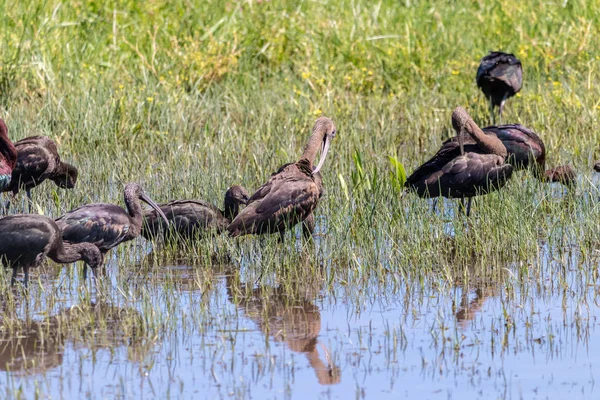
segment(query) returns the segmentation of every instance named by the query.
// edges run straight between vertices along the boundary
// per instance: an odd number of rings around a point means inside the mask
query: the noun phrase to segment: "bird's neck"
[[[54,254],[50,254],[53,260],[58,263],[72,263],[84,259],[88,259],[90,254],[93,250],[92,247],[95,245],[88,243],[64,243],[54,252]]]
[[[234,200],[227,197],[226,197],[224,201],[224,209],[223,213],[224,217],[230,221],[233,221],[238,214],[239,212],[239,206],[238,202]]]
[[[465,125],[465,129],[476,142],[479,148],[483,151],[488,154],[494,154],[506,158],[508,154],[507,150],[502,141],[493,135],[487,135],[472,121],[468,121]]]
[[[130,220],[129,236],[136,237],[141,233],[141,229],[143,220],[143,210],[140,201],[138,197],[127,192],[126,191],[124,198],[128,214],[129,214]]]
[[[15,147],[8,137],[8,131],[4,121],[0,118],[0,168],[2,166],[1,162],[2,158],[11,171],[15,167],[17,160],[17,151]],[[0,174],[2,171],[0,170]]]
[[[317,155],[322,145],[323,140],[326,133],[326,128],[322,125],[317,125],[314,129],[302,155],[301,159],[305,159],[309,162],[311,167],[314,163]]]

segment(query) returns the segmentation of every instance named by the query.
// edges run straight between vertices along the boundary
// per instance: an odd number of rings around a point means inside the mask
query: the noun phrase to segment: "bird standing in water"
[[[124,193],[124,199],[127,211],[117,205],[100,203],[85,205],[71,211],[56,219],[57,224],[62,232],[62,237],[65,242],[70,244],[79,243],[91,243],[97,246],[104,255],[111,249],[126,241],[135,239],[141,232],[143,213],[140,200],[148,204],[168,223],[167,218],[157,205],[143,190],[139,184],[130,183],[125,186]]]
[[[222,233],[238,214],[240,205],[245,205],[249,198],[249,194],[243,186],[233,185],[225,192],[224,207],[222,211],[210,203],[200,200],[175,200],[168,203],[159,205],[164,214],[171,223],[172,229],[181,237],[190,239],[211,231],[218,233]],[[166,238],[169,233],[168,227],[155,209],[144,211],[144,222],[142,228],[141,235],[148,240],[155,238],[159,236]]]
[[[335,137],[336,129],[332,120],[322,116],[316,122],[313,128],[312,134],[301,158],[295,163],[283,165],[278,171],[271,175],[270,179],[264,184],[251,196],[245,209],[241,211],[227,228],[231,236],[235,237],[246,234],[262,234],[279,233],[281,242],[283,240],[285,231],[308,218],[313,212],[317,205],[322,189],[316,181],[314,176],[321,170],[327,155],[331,140]],[[319,150],[321,150],[321,156],[317,167],[313,169],[313,164]]]
[[[494,51],[482,58],[476,76],[476,81],[478,86],[490,102],[490,109],[492,121],[494,120],[494,106],[499,107],[499,116],[501,124],[503,110],[506,100],[520,91],[522,86],[522,66],[520,61],[512,54]]]
[[[452,123],[459,137],[458,145],[442,147],[432,158],[414,171],[408,178],[405,185],[409,190],[417,193],[422,198],[435,198],[441,196],[448,198],[469,199],[466,211],[468,217],[470,213],[472,197],[489,193],[498,190],[504,186],[512,174],[513,168],[510,164],[505,163],[507,152],[506,148],[496,136],[484,134],[463,108],[457,107],[452,115]],[[468,133],[477,144],[464,147],[463,140],[464,132]]]
[[[24,287],[28,286],[29,269],[38,266],[46,256],[58,263],[70,263],[82,260],[91,267],[95,276],[97,267],[103,264],[103,255],[96,245],[88,243],[67,243],[63,241],[60,230],[55,221],[48,217],[40,215],[24,214],[26,215],[12,215],[0,219],[0,261],[13,269],[11,285],[15,284],[17,271],[22,267],[24,271]]]
[[[31,189],[39,185],[47,179],[52,180],[58,187],[70,189],[74,187],[77,180],[78,172],[75,167],[62,161],[58,153],[57,147],[55,142],[46,136],[33,136],[20,140],[14,144],[18,154],[16,165],[12,173],[11,183],[2,191],[11,191],[15,196],[20,190],[25,188],[29,202],[29,210],[31,213]]]

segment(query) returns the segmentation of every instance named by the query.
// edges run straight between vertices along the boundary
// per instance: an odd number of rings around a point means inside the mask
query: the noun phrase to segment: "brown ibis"
[[[522,84],[522,63],[512,54],[497,51],[493,51],[482,58],[476,76],[476,81],[478,86],[489,100],[491,113],[493,118],[494,112],[493,107],[499,107],[499,116],[501,121],[504,106],[507,99],[513,96],[521,90]]]
[[[245,205],[249,199],[249,195],[246,189],[238,185],[233,185],[226,191],[224,199],[224,209],[220,210],[208,202],[200,200],[177,200],[158,205],[171,224],[172,231],[181,237],[188,239],[201,236],[210,231],[217,233],[223,232],[231,222],[239,214],[240,205]],[[142,228],[141,235],[148,240],[161,236],[165,239],[170,230],[154,208],[144,211],[144,222]]]
[[[24,272],[24,286],[27,287],[30,268],[38,266],[43,260],[45,256],[58,263],[71,263],[82,260],[91,267],[95,275],[97,267],[103,264],[103,255],[96,245],[88,243],[72,243],[64,242],[61,236],[61,231],[55,221],[46,216],[29,214],[20,214],[3,217],[0,221],[0,259],[5,267],[13,268],[11,286],[15,284],[17,271],[22,268]]]
[[[0,117],[0,193],[10,187],[12,174],[17,162],[17,151],[15,147],[8,137],[8,130],[4,121]]]
[[[31,212],[31,189],[39,185],[46,180],[52,180],[58,187],[72,189],[76,183],[78,175],[77,168],[61,160],[56,143],[48,137],[44,136],[33,136],[21,140],[15,143],[16,150],[18,155],[16,165],[12,173],[11,184],[3,190],[12,192],[15,196],[21,188],[25,190],[29,201],[29,209]]]
[[[442,148],[428,161],[414,171],[408,178],[405,185],[409,190],[415,192],[422,198],[436,198],[440,196],[451,198],[470,199],[466,211],[469,216],[472,197],[489,193],[498,190],[504,186],[512,174],[513,167],[505,162],[507,155],[507,149],[497,137],[484,134],[462,107],[457,107],[452,115],[452,122],[460,140],[457,146],[452,147],[448,146]],[[476,141],[477,145],[466,148],[463,145],[463,137],[465,131]]]
[[[82,206],[71,211],[56,219],[57,224],[61,230],[63,240],[68,243],[91,243],[97,246],[103,254],[122,243],[136,238],[141,233],[143,212],[140,200],[148,204],[168,223],[166,216],[158,206],[143,190],[139,184],[129,182],[124,188],[124,200],[127,210],[113,204],[97,203]]]
[[[519,124],[513,124],[509,125],[491,126],[481,129],[487,135],[494,136],[502,142],[507,151],[507,157],[505,161],[513,166],[514,171],[530,169],[538,180],[549,183],[556,182],[560,183],[569,188],[576,186],[576,174],[572,167],[567,165],[559,166],[551,169],[545,170],[546,160],[546,151],[545,146],[542,140],[534,131]],[[477,151],[478,146],[476,141],[472,137],[466,136],[464,140],[465,151]],[[459,138],[455,137],[448,140],[442,144],[442,148],[454,149],[458,152],[459,144]]]
[[[246,207],[238,215],[227,228],[231,236],[235,237],[246,234],[262,234],[279,233],[282,242],[286,229],[290,229],[310,216],[318,204],[321,188],[315,179],[315,175],[321,170],[327,155],[331,140],[335,137],[336,127],[331,119],[324,117],[320,117],[315,124],[309,141],[299,162],[283,165],[278,171],[271,175],[270,179],[264,184],[251,196]],[[313,170],[313,164],[317,154],[321,148],[321,155],[318,165]]]

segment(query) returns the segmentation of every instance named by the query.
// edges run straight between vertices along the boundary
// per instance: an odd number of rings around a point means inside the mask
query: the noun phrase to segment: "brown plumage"
[[[410,190],[425,198],[442,196],[449,198],[469,198],[469,204],[467,216],[470,212],[471,198],[478,195],[483,195],[499,189],[504,186],[512,174],[513,168],[510,164],[506,164],[507,150],[499,139],[492,135],[485,135],[463,108],[457,107],[453,113],[452,118],[453,125],[461,139],[457,146],[442,147],[432,158],[413,172],[408,178],[405,186]],[[465,130],[477,144],[465,151],[462,141]]]
[[[17,151],[15,147],[8,137],[8,130],[4,120],[0,119],[0,192],[6,191],[10,186],[12,173],[17,163]]]
[[[285,165],[272,175],[268,182],[261,186],[250,198],[247,206],[232,222],[227,228],[231,236],[235,237],[246,234],[254,234],[279,233],[282,241],[286,229],[290,229],[298,223],[303,221],[311,215],[317,205],[322,187],[315,180],[315,176],[320,170],[327,155],[331,139],[336,135],[336,129],[332,120],[322,116],[315,123],[311,137],[300,160],[295,163]],[[313,163],[320,148],[322,148],[320,161],[313,172]]]
[[[117,205],[100,203],[85,205],[71,211],[55,220],[61,230],[63,240],[68,243],[91,243],[97,246],[103,254],[122,243],[136,238],[141,233],[142,219],[143,213],[140,200],[146,203],[156,210],[159,215],[166,221],[166,217],[155,202],[149,196],[145,194],[141,186],[135,183],[130,183],[125,186],[124,193],[124,199],[127,211]]]
[[[144,222],[141,233],[143,237],[149,240],[159,237],[166,238],[169,233],[175,233],[181,237],[190,239],[209,232],[218,233],[223,232],[239,212],[240,205],[245,205],[249,198],[249,194],[243,186],[235,185],[226,190],[224,201],[224,209],[220,210],[208,202],[200,200],[176,200],[159,206],[171,224],[171,231],[163,220],[154,209],[144,211]]]
[[[52,180],[58,187],[72,189],[76,183],[78,175],[77,169],[73,166],[62,161],[55,142],[46,136],[33,136],[21,140],[15,143],[18,157],[16,165],[12,173],[11,184],[3,191],[12,191],[15,196],[21,188],[25,190],[30,203],[31,208],[31,189],[39,185],[46,180]]]
[[[534,131],[519,124],[509,124],[511,125],[490,126],[482,129],[484,134],[497,137],[506,148],[507,152],[506,162],[513,166],[514,171],[529,169],[533,172],[534,176],[541,181],[550,183],[557,182],[569,187],[576,187],[576,174],[572,167],[567,165],[559,166],[545,171],[546,159],[546,151],[545,146],[542,140]],[[446,151],[454,151],[458,155],[460,151],[459,144],[459,137],[457,136],[447,140],[442,145],[442,149],[446,148]],[[475,152],[479,151],[477,142],[471,136],[464,136],[464,148],[465,152]]]
[[[24,284],[27,288],[29,273],[29,268],[36,267],[42,262],[45,256],[58,263],[71,263],[82,260],[91,267],[95,273],[97,267],[102,265],[103,259],[102,253],[95,245],[87,243],[69,243],[63,242],[60,230],[54,220],[45,216],[27,214],[29,215],[12,215],[0,219],[0,260],[5,266],[13,269],[11,284],[15,283],[17,271],[22,267],[25,273]]]
[[[499,115],[501,119],[505,101],[520,91],[522,86],[522,66],[520,61],[512,54],[494,51],[482,58],[476,76],[476,81],[478,86],[489,100],[491,105],[491,112],[493,118],[493,106],[499,107]]]

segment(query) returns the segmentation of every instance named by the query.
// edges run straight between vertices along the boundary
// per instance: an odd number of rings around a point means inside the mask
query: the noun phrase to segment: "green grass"
[[[515,277],[506,274],[507,267],[517,279],[536,277],[541,246],[547,245],[557,257],[571,250],[578,252],[583,266],[593,264],[600,239],[597,179],[593,184],[591,166],[599,154],[600,76],[600,2],[570,1],[507,2],[488,0],[463,2],[389,1],[187,1],[143,2],[58,1],[0,2],[0,116],[6,120],[12,140],[36,134],[48,135],[58,141],[63,158],[79,167],[80,177],[75,190],[64,192],[47,183],[33,191],[34,201],[42,212],[55,217],[81,204],[101,201],[122,204],[123,183],[139,181],[154,200],[161,202],[181,198],[203,198],[221,206],[226,188],[240,183],[252,191],[282,164],[298,159],[315,119],[322,114],[333,118],[339,129],[323,171],[326,194],[315,212],[324,233],[315,249],[300,250],[291,240],[281,247],[274,236],[263,241],[248,236],[238,243],[223,237],[154,252],[158,259],[184,255],[204,267],[190,284],[209,291],[213,250],[230,254],[235,265],[244,265],[249,282],[265,270],[294,293],[296,283],[316,275],[326,294],[336,283],[348,287],[349,303],[357,308],[372,295],[368,288],[382,286],[419,288],[437,281],[441,297],[447,293],[447,283],[494,279],[511,285]],[[400,196],[397,179],[399,167],[389,161],[392,156],[410,172],[430,156],[451,133],[450,115],[455,106],[464,106],[482,127],[489,123],[487,104],[473,81],[480,57],[495,49],[516,53],[524,65],[524,85],[520,94],[508,102],[503,120],[531,127],[545,140],[549,166],[570,163],[580,173],[577,193],[568,196],[560,187],[540,184],[528,173],[518,173],[502,191],[477,199],[469,224],[449,203],[441,206],[442,213],[432,214],[430,205],[413,195]],[[177,302],[174,278],[154,279],[161,262],[137,263],[147,249],[125,244],[116,250],[119,273],[109,295],[126,303],[140,301],[144,310],[153,310],[146,294],[160,284],[169,294],[167,301]],[[151,338],[159,336],[161,327],[173,327],[164,312],[141,317]],[[583,281],[596,279],[591,271],[581,271]]]

